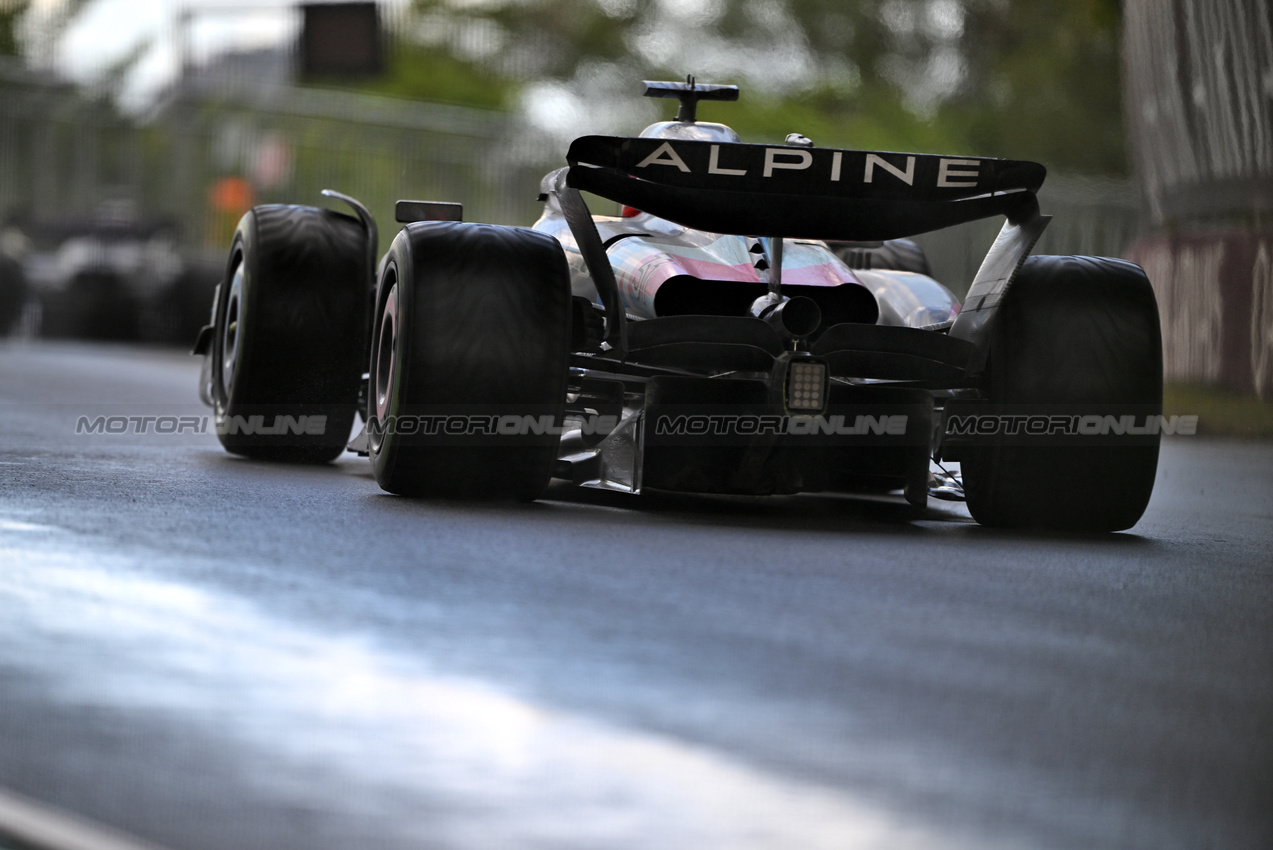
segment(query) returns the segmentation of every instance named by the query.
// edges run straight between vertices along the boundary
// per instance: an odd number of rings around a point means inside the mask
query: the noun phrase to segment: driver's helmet
[[[690,122],[668,121],[653,124],[645,128],[640,134],[640,138],[652,138],[691,141],[703,141],[729,143],[737,143],[742,141],[733,129],[724,124],[698,121]]]

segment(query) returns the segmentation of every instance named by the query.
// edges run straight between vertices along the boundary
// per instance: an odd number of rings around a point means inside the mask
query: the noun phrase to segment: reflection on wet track
[[[0,520],[0,561],[9,565],[0,575],[0,665],[20,662],[4,655],[15,648],[41,656],[50,686],[65,700],[81,704],[162,712],[231,738],[275,769],[257,776],[266,792],[272,782],[293,783],[300,777],[352,790],[342,803],[393,823],[399,817],[377,801],[415,793],[432,801],[419,821],[394,823],[403,840],[428,834],[431,841],[457,847],[600,847],[646,835],[660,847],[801,848],[894,848],[951,846],[948,842],[875,812],[841,792],[774,778],[716,752],[665,737],[626,730],[528,703],[484,682],[443,675],[415,657],[401,657],[357,636],[332,635],[270,617],[247,600],[150,577],[127,558],[91,554],[92,543],[64,530],[18,520]]]

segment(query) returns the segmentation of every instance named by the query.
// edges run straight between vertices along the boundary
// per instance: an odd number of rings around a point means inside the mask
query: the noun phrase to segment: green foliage
[[[509,109],[514,101],[515,84],[475,64],[462,61],[444,51],[400,40],[394,43],[389,52],[389,68],[384,77],[363,86],[363,90],[385,95],[429,101],[455,103],[480,108]]]
[[[690,72],[703,81],[739,83],[744,90],[741,103],[705,106],[701,118],[726,122],[752,141],[774,140],[799,131],[820,144],[1032,158],[1062,171],[1119,175],[1127,173],[1119,82],[1120,0],[762,0],[416,0],[410,11],[411,46],[402,46],[389,79],[372,87],[387,94],[513,109],[525,87],[548,80],[572,92],[585,110],[594,109],[598,98],[636,97],[639,79],[681,79]],[[627,90],[614,81],[632,81]]]
[[[17,56],[20,52],[20,45],[17,38],[17,25],[19,20],[29,7],[31,0],[0,0],[0,56]]]
[[[800,133],[821,146],[881,150],[903,150],[908,152],[959,153],[966,144],[939,123],[925,120],[906,110],[899,98],[877,88],[865,90],[848,99],[833,90],[823,88],[779,98],[743,92],[737,104],[703,103],[699,108],[699,118],[729,124],[746,142],[780,142],[790,133]]]
[[[960,91],[943,105],[937,116],[979,150],[991,155],[1036,159],[1056,168],[1074,172],[1120,175],[1128,173],[1119,72],[1121,10],[1118,0],[1034,0],[1005,3],[994,0],[964,0],[970,51],[975,43],[977,61],[969,63],[969,77]]]

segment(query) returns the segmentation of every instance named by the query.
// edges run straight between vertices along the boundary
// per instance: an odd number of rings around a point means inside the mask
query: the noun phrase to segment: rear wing
[[[1012,222],[1038,212],[1034,194],[1047,176],[1044,166],[1026,161],[792,146],[596,136],[576,138],[568,150],[566,184],[695,229],[723,233],[820,239],[877,240],[900,238],[1002,214]]]

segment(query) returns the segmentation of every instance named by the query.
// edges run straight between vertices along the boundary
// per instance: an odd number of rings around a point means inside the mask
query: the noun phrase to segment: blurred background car
[[[102,205],[93,216],[47,220],[14,217],[4,226],[8,243],[20,246],[17,257],[7,257],[8,276],[20,281],[19,286],[7,286],[1,313],[8,318],[7,329],[12,329],[24,315],[28,332],[44,337],[184,344],[206,319],[207,308],[221,271],[213,256],[188,258],[181,254],[176,223],[165,219],[137,219],[133,205],[124,200]]]

